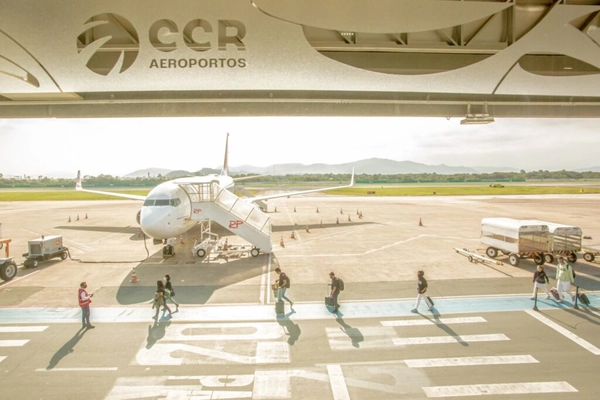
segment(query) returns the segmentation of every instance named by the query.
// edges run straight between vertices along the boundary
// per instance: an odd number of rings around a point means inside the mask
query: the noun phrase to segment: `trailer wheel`
[[[468,257],[468,261],[471,262],[475,261],[474,260],[473,256],[469,255]]]
[[[595,258],[594,254],[590,253],[584,253],[583,257],[585,261],[592,262],[596,259]]]
[[[34,268],[38,267],[39,263],[40,262],[36,259],[33,259],[29,260],[29,267]]]
[[[553,263],[554,259],[554,256],[551,254],[545,254],[544,256],[545,262],[550,264]]]
[[[572,263],[575,263],[577,260],[577,255],[575,253],[571,253],[567,255],[567,260]]]
[[[520,258],[518,254],[515,254],[513,253],[509,255],[509,263],[513,266],[518,266],[520,261]]]
[[[5,281],[9,281],[11,280],[16,276],[17,272],[17,265],[13,262],[11,260],[0,267],[0,278]]]
[[[251,256],[253,257],[257,257],[259,254],[260,250],[256,248],[252,248],[250,252]]]
[[[68,255],[66,251],[62,252],[60,256],[61,260],[66,260],[68,257]]]
[[[206,254],[206,250],[202,248],[201,248],[196,251],[196,255],[200,258],[203,258]]]
[[[545,259],[544,254],[535,254],[533,258],[533,259],[537,266],[538,265],[543,265],[545,261]]]
[[[488,247],[486,251],[487,256],[491,258],[495,258],[496,257],[498,253],[497,249],[496,249],[492,247]]]

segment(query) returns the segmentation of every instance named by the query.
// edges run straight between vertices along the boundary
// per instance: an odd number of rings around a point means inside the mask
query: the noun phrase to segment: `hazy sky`
[[[490,125],[460,126],[460,118],[339,117],[208,117],[201,118],[59,119],[0,119],[0,172],[6,176],[27,174],[33,176],[71,173],[74,177],[78,168],[86,175],[107,174],[121,176],[137,170],[151,167],[195,171],[205,167],[220,168],[223,160],[225,136],[230,133],[229,162],[232,167],[244,165],[265,166],[282,163],[322,163],[335,164],[376,157],[402,161],[406,160],[433,165],[444,164],[455,166],[500,166],[528,170],[572,170],[600,165],[600,136],[598,119],[498,119]]]

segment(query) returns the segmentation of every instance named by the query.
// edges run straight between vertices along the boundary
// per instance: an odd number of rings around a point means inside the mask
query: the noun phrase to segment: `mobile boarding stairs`
[[[214,221],[232,233],[247,241],[256,249],[265,253],[272,252],[271,233],[271,224],[270,217],[263,213],[257,205],[240,198],[226,189],[219,186],[217,181],[209,183],[179,183],[180,187],[186,192],[191,201],[191,208],[190,219],[198,221]],[[214,234],[210,235],[210,227],[207,233],[203,228],[203,233],[214,239]]]

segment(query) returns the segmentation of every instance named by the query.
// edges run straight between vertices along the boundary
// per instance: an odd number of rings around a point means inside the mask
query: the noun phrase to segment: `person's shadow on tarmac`
[[[61,347],[52,357],[47,367],[46,366],[46,370],[51,370],[66,356],[74,352],[74,348],[88,330],[86,327],[81,327],[74,336]]]
[[[166,320],[160,319],[162,320],[155,320],[153,325],[148,325],[148,332],[146,349],[150,349],[155,343],[164,337],[166,332],[166,328],[171,325],[171,320]]]
[[[343,320],[341,312],[338,311],[336,315],[336,322],[340,325],[340,329],[351,339],[353,347],[360,348],[360,343],[364,341],[364,337],[360,330],[349,325]]]
[[[289,336],[287,342],[290,345],[294,345],[299,338],[301,333],[301,330],[298,324],[295,324],[289,317],[294,313],[293,311],[288,313],[283,316],[278,316],[277,321],[283,328],[285,333]]]

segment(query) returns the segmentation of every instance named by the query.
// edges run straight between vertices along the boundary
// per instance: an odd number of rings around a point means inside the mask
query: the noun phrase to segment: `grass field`
[[[450,196],[473,195],[527,195],[550,194],[583,194],[600,193],[600,187],[559,183],[546,185],[520,183],[516,185],[506,185],[502,187],[491,187],[487,184],[470,185],[458,184],[445,184],[399,185],[358,185],[354,187],[325,192],[334,195],[359,196],[431,196],[435,195]],[[123,198],[84,192],[79,192],[72,190],[16,189],[0,189],[0,201],[55,201],[78,200],[117,200]],[[150,191],[149,187],[137,189],[133,188],[125,190],[121,189],[107,190],[122,193],[145,196]],[[299,190],[290,185],[283,190],[287,191]],[[258,194],[261,188],[255,187],[250,192]],[[272,186],[266,186],[265,190],[273,190]]]

